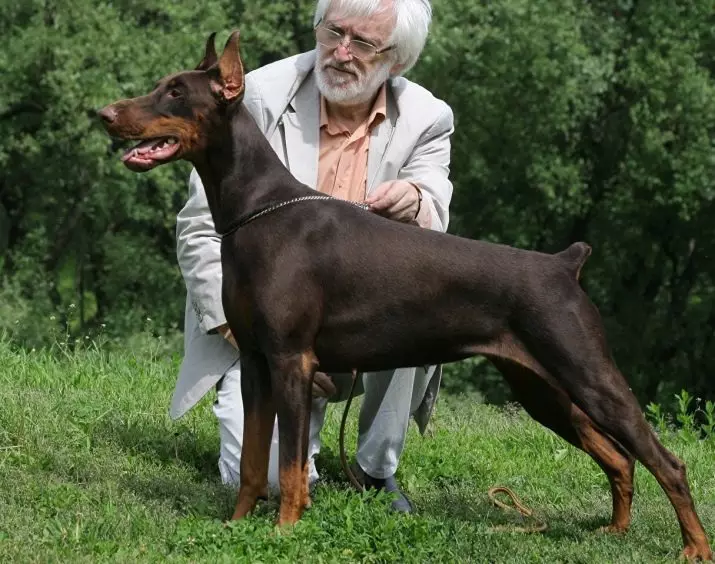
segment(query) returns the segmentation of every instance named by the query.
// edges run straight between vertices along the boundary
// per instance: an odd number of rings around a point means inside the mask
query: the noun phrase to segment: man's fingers
[[[366,200],[373,210],[382,211],[390,208],[399,202],[402,196],[399,190],[392,189],[394,185],[389,185],[383,194],[375,194],[375,196]]]
[[[411,207],[411,202],[406,198],[402,198],[396,202],[390,207],[389,211],[393,213],[398,213],[403,212],[407,210]]]
[[[387,198],[382,199],[370,204],[369,203],[371,210],[376,211],[384,211],[388,209],[395,204],[393,201]]]
[[[388,218],[400,221],[412,221],[414,213],[413,209],[416,199],[416,192],[413,185],[405,181],[389,181],[378,186],[373,194],[365,200],[369,206],[371,211]]]
[[[372,198],[365,201],[374,209],[379,209],[381,210],[391,206],[395,203],[395,199],[388,194],[376,198]]]
[[[386,182],[379,185],[371,194],[367,196],[365,201],[369,203],[372,201],[376,201],[382,198],[389,189],[392,184],[391,180],[390,182]]]
[[[216,329],[219,334],[222,335],[225,340],[231,344],[234,348],[239,349],[237,342],[230,329],[228,324],[223,324]]]
[[[314,376],[313,385],[313,396],[329,398],[337,394],[337,390],[331,378],[326,374],[322,372],[316,371]]]
[[[379,202],[380,206],[381,207],[373,206],[373,209],[384,212],[391,217],[404,212],[410,208],[411,204],[408,198],[403,197],[397,197],[397,195],[392,195],[384,199]]]

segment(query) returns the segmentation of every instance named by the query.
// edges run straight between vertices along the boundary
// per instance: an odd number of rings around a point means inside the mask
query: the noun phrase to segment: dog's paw
[[[598,530],[599,533],[610,534],[625,534],[628,530],[628,526],[613,524],[609,524],[609,525],[601,527]]]
[[[707,544],[703,546],[689,545],[684,548],[680,557],[692,562],[698,561],[699,562],[713,562],[713,552]]]

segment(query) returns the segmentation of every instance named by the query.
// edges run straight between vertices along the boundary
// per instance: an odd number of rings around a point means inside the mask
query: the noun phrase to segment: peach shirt
[[[321,95],[319,156],[317,189],[321,192],[341,199],[358,202],[362,202],[366,198],[367,164],[370,134],[373,128],[384,120],[386,115],[386,88],[384,84],[379,91],[367,120],[352,133],[337,117],[329,115],[325,99]]]

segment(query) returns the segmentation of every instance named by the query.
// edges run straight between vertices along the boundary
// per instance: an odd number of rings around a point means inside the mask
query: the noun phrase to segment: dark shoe
[[[393,494],[394,499],[391,504],[391,508],[395,511],[401,513],[411,513],[413,509],[411,503],[407,497],[400,489],[393,474],[387,478],[374,478],[366,473],[358,464],[353,464],[351,468],[359,482],[362,483],[366,490],[371,490],[384,491]]]

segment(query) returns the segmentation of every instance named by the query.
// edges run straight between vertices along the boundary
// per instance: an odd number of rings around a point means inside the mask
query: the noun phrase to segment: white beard
[[[332,56],[321,61],[319,55],[314,68],[317,86],[320,92],[329,102],[343,104],[360,104],[369,101],[377,92],[382,85],[390,76],[390,63],[386,62],[373,69],[369,74],[364,74],[350,63],[344,64],[337,63]],[[326,69],[326,64],[339,68],[343,68],[353,73],[337,76],[337,71]]]

